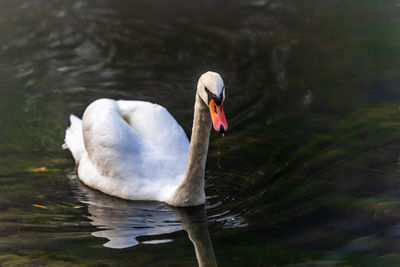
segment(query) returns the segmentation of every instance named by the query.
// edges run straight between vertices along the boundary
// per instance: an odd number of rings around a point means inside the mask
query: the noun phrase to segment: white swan
[[[69,148],[76,162],[78,175],[81,181],[87,185],[104,193],[125,199],[134,200],[154,200],[164,202],[173,206],[193,206],[205,203],[204,180],[204,174],[209,142],[211,123],[217,131],[224,133],[227,129],[227,124],[223,110],[223,102],[225,98],[225,90],[223,81],[220,75],[214,72],[206,72],[200,77],[197,86],[192,134],[190,145],[186,135],[181,127],[165,108],[156,104],[140,101],[116,101],[109,99],[99,99],[90,104],[85,111],[82,120],[72,115],[70,117],[71,125],[66,131],[64,148]]]

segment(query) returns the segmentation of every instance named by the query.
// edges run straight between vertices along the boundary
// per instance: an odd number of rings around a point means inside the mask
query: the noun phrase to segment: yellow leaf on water
[[[83,208],[83,206],[76,205],[72,208],[76,209]]]
[[[48,209],[48,207],[42,205],[34,204],[32,206],[44,209]]]
[[[33,172],[43,172],[47,171],[47,168],[45,166],[41,166],[43,167],[35,168],[28,169],[28,171]]]
[[[37,172],[48,172],[61,171],[58,169],[49,169],[44,166],[37,168],[33,168],[27,169],[27,171],[36,173]]]

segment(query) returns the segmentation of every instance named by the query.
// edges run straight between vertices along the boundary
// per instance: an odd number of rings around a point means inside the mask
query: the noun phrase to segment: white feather
[[[71,125],[67,129],[65,135],[65,142],[62,147],[64,149],[69,149],[71,152],[74,158],[76,163],[79,163],[81,155],[83,154],[85,150],[83,141],[82,128],[82,124],[81,119],[73,115],[70,115],[70,121]]]

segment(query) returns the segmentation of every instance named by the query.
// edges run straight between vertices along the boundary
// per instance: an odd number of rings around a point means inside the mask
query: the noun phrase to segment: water
[[[400,261],[399,235],[400,199],[400,130],[400,45],[399,23],[400,1],[189,1],[155,1],[1,0],[0,8],[0,265],[11,266],[41,265],[90,266],[194,266],[198,264],[228,266],[304,265],[321,266],[349,265],[368,266],[398,265]],[[74,175],[74,163],[69,153],[61,149],[69,114],[81,115],[87,105],[96,98],[137,99],[155,102],[166,107],[189,135],[192,122],[195,86],[199,75],[208,69],[223,74],[227,94],[224,106],[230,128],[224,138],[212,132],[206,171],[207,204],[203,208],[175,209],[157,202],[128,202],[103,195],[82,185]]]

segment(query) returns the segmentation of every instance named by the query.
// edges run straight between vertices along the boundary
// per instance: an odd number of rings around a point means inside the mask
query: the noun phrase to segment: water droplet
[[[220,161],[221,155],[221,153],[222,139],[223,138],[219,137],[217,139],[217,148],[218,152],[217,163],[218,168],[221,169]],[[221,137],[224,137],[224,133],[220,134],[223,136]]]

